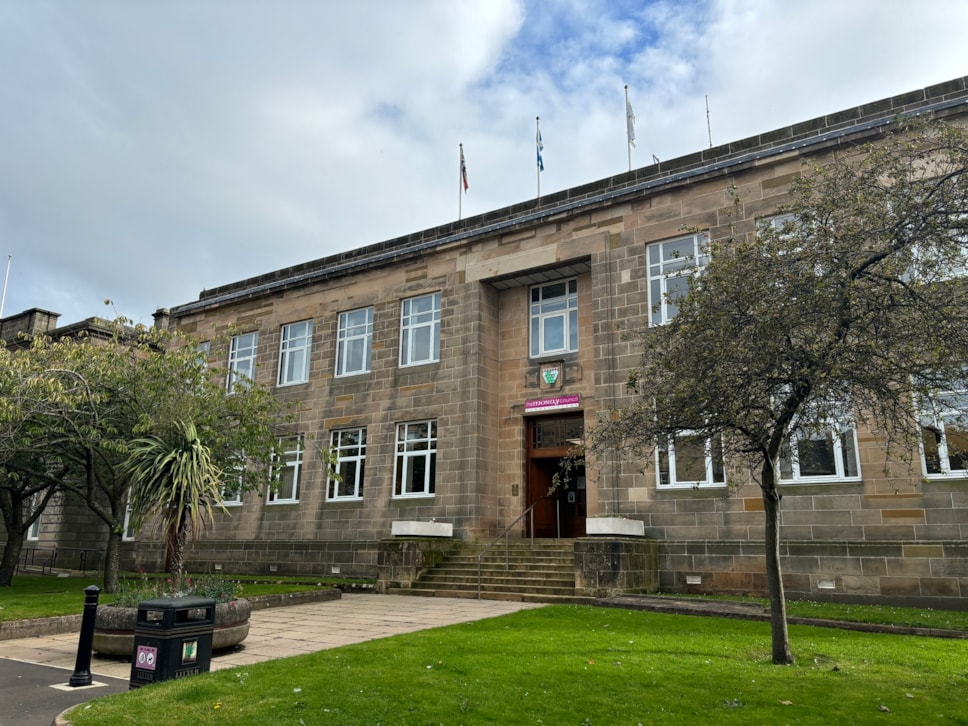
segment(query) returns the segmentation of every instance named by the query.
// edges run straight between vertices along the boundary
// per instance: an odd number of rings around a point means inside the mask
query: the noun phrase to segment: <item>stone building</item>
[[[173,327],[206,341],[231,340],[209,348],[211,362],[276,387],[277,395],[298,405],[289,434],[282,484],[275,492],[245,493],[188,554],[193,567],[236,571],[375,576],[382,546],[396,533],[418,534],[434,523],[462,542],[488,543],[510,525],[516,538],[526,533],[533,504],[535,537],[584,540],[591,519],[612,515],[643,522],[645,538],[655,543],[658,586],[665,591],[763,592],[764,588],[762,495],[754,484],[729,491],[715,465],[685,472],[671,460],[587,462],[566,488],[546,497],[560,460],[601,411],[619,403],[637,352],[622,331],[661,323],[672,312],[661,300],[683,258],[701,259],[704,241],[728,235],[729,187],[739,188],[747,223],[773,216],[806,157],[819,158],[840,146],[872,140],[900,114],[929,112],[945,118],[963,117],[968,109],[968,77],[849,109],[424,231],[205,291],[197,300],[158,313]],[[968,589],[968,474],[956,460],[901,481],[884,478],[882,449],[870,432],[848,429],[812,443],[818,455],[811,467],[792,467],[785,473],[781,536],[787,590],[793,595],[882,599],[958,607]],[[343,481],[328,481],[318,452],[328,446],[340,452]],[[129,554],[132,564],[158,555],[151,542],[138,542]]]

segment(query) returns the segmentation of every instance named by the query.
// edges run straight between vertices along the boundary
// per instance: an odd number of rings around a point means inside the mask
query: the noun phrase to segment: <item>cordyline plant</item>
[[[203,529],[206,519],[213,522],[215,506],[221,508],[222,472],[213,459],[211,451],[202,441],[194,424],[189,421],[175,421],[167,431],[133,441],[127,458],[121,465],[121,473],[130,486],[131,499],[135,504],[132,515],[132,525],[136,528],[150,515],[160,513],[162,528],[170,558],[170,587],[173,594],[181,590],[186,542],[189,535],[195,536]]]
[[[677,438],[720,444],[733,470],[744,468],[761,489],[765,512],[765,561],[772,617],[772,660],[778,664],[792,663],[779,554],[780,463],[792,440],[815,437],[845,419],[879,433],[896,459],[910,474],[920,432],[918,413],[941,391],[964,390],[968,347],[968,307],[963,276],[968,272],[968,141],[964,128],[937,123],[895,124],[875,143],[842,149],[807,163],[776,212],[790,216],[775,224],[744,222],[743,199],[737,196],[729,238],[710,241],[708,266],[694,270],[686,292],[670,302],[679,312],[669,323],[638,333],[642,360],[629,374],[627,404],[603,415],[586,440],[602,461],[619,450],[647,460],[657,445]]]

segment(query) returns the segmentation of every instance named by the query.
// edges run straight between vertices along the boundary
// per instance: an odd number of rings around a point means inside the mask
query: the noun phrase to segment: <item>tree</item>
[[[710,241],[710,263],[691,277],[687,290],[673,302],[680,310],[668,324],[640,332],[641,361],[628,377],[629,405],[607,413],[590,433],[589,448],[602,454],[622,448],[643,455],[675,437],[720,443],[734,471],[744,468],[761,489],[765,512],[766,573],[771,607],[772,659],[780,665],[791,662],[779,549],[780,468],[784,458],[796,455],[789,442],[810,441],[845,419],[883,435],[889,452],[916,452],[921,429],[915,411],[940,390],[964,389],[968,349],[968,312],[963,275],[968,271],[968,134],[962,129],[938,123],[897,125],[881,139],[807,164],[777,212],[788,216],[773,224],[756,224],[744,219],[742,199],[735,198],[735,222],[727,239]]]
[[[53,390],[79,391],[76,395],[58,397],[56,410],[38,419],[30,440],[56,457],[59,467],[46,466],[40,472],[63,491],[75,494],[109,529],[104,568],[104,588],[112,593],[117,587],[120,551],[129,497],[129,481],[121,471],[135,441],[153,436],[167,435],[173,420],[191,421],[205,435],[205,444],[217,468],[227,471],[243,451],[248,464],[232,484],[245,490],[267,485],[280,430],[289,418],[286,407],[266,387],[251,383],[228,392],[224,384],[224,371],[209,369],[196,350],[196,341],[189,337],[142,326],[129,327],[123,318],[112,322],[101,321],[97,327],[99,335],[53,340],[39,338],[29,347],[9,352],[17,367],[33,372],[34,378]],[[14,448],[22,452],[22,442]]]
[[[121,466],[121,473],[131,487],[131,498],[135,505],[131,524],[137,528],[147,516],[160,512],[166,544],[172,554],[170,566],[171,593],[180,590],[184,566],[185,543],[189,534],[196,536],[205,524],[205,514],[211,522],[214,518],[213,508],[220,505],[222,494],[222,471],[215,463],[210,449],[204,445],[194,424],[189,421],[175,421],[167,430],[132,442],[128,456]]]

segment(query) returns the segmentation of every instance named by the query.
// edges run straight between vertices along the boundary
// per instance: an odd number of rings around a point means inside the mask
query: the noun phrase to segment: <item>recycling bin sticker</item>
[[[181,660],[182,664],[186,664],[195,663],[197,659],[198,649],[198,640],[188,640],[183,642],[182,649],[182,658]]]
[[[137,667],[144,670],[154,671],[157,663],[157,655],[158,649],[155,647],[139,645],[136,652]]]

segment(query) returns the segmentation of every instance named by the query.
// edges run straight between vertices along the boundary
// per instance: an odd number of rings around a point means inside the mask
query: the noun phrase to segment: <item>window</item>
[[[275,468],[277,469],[278,479],[277,485],[274,489],[270,488],[268,499],[269,503],[297,503],[299,499],[299,487],[302,464],[303,450],[301,436],[285,437],[281,442],[285,448],[284,454],[277,461]]]
[[[660,443],[656,449],[658,486],[664,488],[725,486],[725,470],[722,441],[719,437],[708,439],[685,432]]]
[[[211,345],[210,341],[204,341],[196,344],[196,352],[199,366],[204,369],[208,368],[209,359],[211,351]]]
[[[312,321],[308,320],[282,326],[281,334],[278,385],[282,386],[308,382],[309,378],[309,366],[312,332]]]
[[[338,457],[337,471],[342,479],[338,481],[333,478],[329,479],[327,498],[331,500],[350,499],[361,499],[363,495],[363,488],[366,448],[366,428],[357,428],[332,432],[331,445]]]
[[[245,469],[246,459],[244,453],[234,456],[227,465],[224,474],[221,490],[221,499],[220,503],[224,506],[240,506],[243,504],[242,499],[242,491],[245,482],[243,476]]]
[[[136,538],[136,531],[133,525],[133,507],[131,503],[131,494],[129,490],[127,495],[125,511],[123,521],[123,526],[122,541],[134,541]]]
[[[848,423],[839,423],[819,432],[800,435],[784,445],[781,451],[780,466],[780,482],[797,482],[806,483],[859,478],[859,467],[855,427]]]
[[[336,376],[346,376],[370,372],[373,325],[373,307],[340,313],[338,321]]]
[[[39,541],[42,512],[36,518],[27,530],[26,537],[27,541]],[[42,498],[40,492],[31,496],[29,506],[29,513],[32,513],[40,504]]]
[[[245,385],[245,380],[254,380],[258,339],[258,331],[232,337],[230,349],[228,366],[227,387],[229,391],[233,391],[238,386]]]
[[[930,397],[923,405],[920,413],[921,439],[921,455],[925,474],[930,477],[950,476],[961,477],[968,476],[968,403],[968,389],[963,388],[938,393]]]
[[[439,361],[441,305],[441,296],[440,292],[404,300],[402,306],[400,366],[408,366]]]
[[[394,484],[394,497],[433,496],[435,492],[435,478],[437,431],[437,422],[432,420],[428,421],[398,424],[396,440],[396,460]]]
[[[651,311],[651,325],[660,325],[671,321],[679,312],[677,301],[688,292],[689,279],[709,262],[708,239],[704,234],[694,234],[688,236],[648,245],[649,291],[649,300]]]
[[[578,350],[578,310],[577,279],[571,279],[558,282],[532,287],[530,293],[530,318],[531,358],[558,353],[571,352]]]

